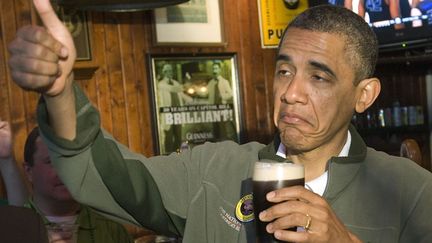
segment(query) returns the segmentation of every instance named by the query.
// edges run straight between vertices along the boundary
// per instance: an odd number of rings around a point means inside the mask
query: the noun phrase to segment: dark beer
[[[255,168],[253,179],[253,200],[256,223],[256,233],[258,242],[263,243],[280,242],[274,238],[272,234],[267,233],[266,228],[267,222],[260,221],[258,216],[260,212],[274,205],[266,200],[266,194],[277,189],[298,185],[304,185],[304,171],[303,166],[300,165],[275,163],[267,163],[257,162]],[[295,231],[296,227],[289,229]]]

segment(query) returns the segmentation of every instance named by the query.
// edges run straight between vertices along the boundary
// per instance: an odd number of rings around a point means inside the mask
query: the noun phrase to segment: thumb
[[[72,72],[73,67],[76,57],[76,51],[72,36],[69,31],[63,23],[59,18],[55,12],[49,0],[33,0],[33,4],[45,27],[52,36],[52,37],[63,45],[62,51],[60,55],[61,59],[59,62],[60,68],[62,72],[61,76],[57,78],[51,88],[45,92],[47,94],[51,96],[59,94],[65,87],[66,81]]]
[[[41,19],[44,25],[51,33],[55,33],[57,29],[62,27],[64,25],[63,24],[58,17],[54,11],[54,10],[50,2],[50,0],[33,0],[35,8]]]

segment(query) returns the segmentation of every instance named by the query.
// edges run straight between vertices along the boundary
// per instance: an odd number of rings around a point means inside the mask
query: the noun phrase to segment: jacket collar
[[[327,184],[326,189],[323,196],[325,197],[330,204],[337,199],[339,194],[353,181],[360,169],[362,167],[367,155],[367,149],[366,145],[361,137],[354,127],[355,126],[350,125],[349,130],[352,136],[352,141],[348,157],[332,157],[328,163],[329,173],[329,178]]]
[[[280,137],[278,132],[274,137],[273,141],[265,147],[258,152],[258,156],[259,160],[264,160],[266,159],[275,161],[279,162],[283,162],[287,160],[286,159],[276,155],[277,150],[281,142]]]
[[[96,228],[96,222],[94,222],[94,217],[91,217],[91,213],[90,208],[89,208],[85,206],[81,205],[81,210],[79,215],[77,221],[80,226],[80,228],[84,229],[91,230]]]

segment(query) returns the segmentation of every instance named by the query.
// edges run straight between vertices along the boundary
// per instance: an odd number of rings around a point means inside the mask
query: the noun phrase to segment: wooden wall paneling
[[[7,64],[9,55],[7,51],[8,44],[14,39],[17,28],[27,24],[31,23],[31,8],[27,1],[20,0],[22,1],[0,1],[0,18],[1,24],[0,42],[2,45],[0,52],[0,58],[1,62],[0,67],[1,108],[1,118],[10,122],[14,138],[14,156],[20,167],[23,161],[23,150],[24,144],[27,134],[28,123],[32,124],[30,128],[34,126],[35,122],[34,113],[34,109],[35,105],[31,105],[32,100],[37,100],[38,95],[28,93],[25,94],[20,88],[11,81],[9,71]],[[2,183],[0,186],[0,196],[7,196]]]
[[[0,119],[9,121],[11,120],[10,115],[9,89],[9,82],[7,64],[7,38],[5,38],[6,32],[5,25],[8,25],[5,12],[11,12],[12,8],[12,2],[8,1],[0,1],[0,42],[2,45],[0,49],[0,106],[1,104],[0,111]],[[6,194],[3,183],[3,180],[0,180],[0,194],[3,198]]]
[[[27,138],[28,133],[37,126],[36,110],[37,104],[40,98],[40,94],[33,92],[23,92],[24,98],[24,104],[26,116],[27,131],[22,141],[15,140],[15,148],[19,151],[16,156],[18,164],[22,164],[24,161],[24,148],[25,142]],[[16,14],[17,12],[19,16],[17,22],[18,26],[22,26],[34,24],[36,23],[38,17],[34,8],[31,0],[20,0],[16,6],[20,6],[20,10],[16,9]],[[31,190],[30,182],[25,180],[27,187]],[[21,172],[24,177],[23,169]],[[20,144],[17,147],[17,141]],[[19,168],[22,169],[21,165]]]
[[[15,10],[14,12],[15,7],[14,2],[10,1],[2,2],[3,6],[1,6],[3,11],[1,16],[5,24],[2,25],[2,35],[4,39],[5,46],[4,47],[4,61],[6,69],[5,70],[6,78],[7,82],[5,87],[3,87],[8,93],[8,98],[10,117],[10,121],[11,123],[17,119],[17,116],[19,116],[20,110],[17,109],[16,104],[22,104],[22,100],[15,102],[21,98],[22,98],[22,94],[19,94],[15,88],[14,90],[14,85],[11,81],[9,77],[9,70],[7,67],[7,65],[9,54],[7,51],[7,46],[14,38],[17,27],[16,26],[16,21]],[[14,94],[18,93],[18,95]],[[11,124],[13,126],[15,125]]]
[[[263,50],[261,44],[258,7],[256,1],[239,1],[237,7],[242,10],[241,14],[237,14],[238,20],[241,36],[239,36],[240,44],[239,49],[242,49],[242,63],[245,65],[242,68],[242,73],[245,78],[247,84],[244,91],[246,102],[245,116],[247,117],[247,129],[249,136],[248,140],[257,140],[261,142],[266,142],[271,138],[274,131],[272,119],[272,85],[272,78],[269,79],[268,72],[272,73],[274,65],[274,56],[275,50],[271,49]],[[252,106],[249,104],[255,104]]]
[[[80,79],[75,79],[75,81],[78,85],[83,91],[89,99],[91,103],[95,106],[96,106],[97,102],[96,83],[93,79],[86,80]]]
[[[0,113],[0,117],[2,120],[6,120],[10,121],[10,114],[9,91],[9,87],[8,89],[9,83],[7,61],[7,44],[8,46],[7,38],[5,38],[6,32],[5,25],[8,25],[5,12],[11,12],[13,2],[9,1],[0,1],[0,42],[2,45],[0,49],[0,100],[1,104]]]
[[[141,17],[142,13],[136,14],[120,14],[119,16],[121,25],[120,32],[121,39],[120,44],[122,59],[123,78],[125,98],[125,109],[127,124],[127,133],[129,148],[134,151],[139,152],[141,151],[141,138],[140,119],[138,109],[139,105],[138,100],[137,80],[138,80],[136,69],[134,65],[141,56],[139,53],[135,53],[136,42],[143,42],[143,39],[135,39],[134,36],[133,26],[138,24],[142,26]],[[142,32],[142,28],[134,30]]]
[[[39,94],[32,92],[23,92],[23,96],[24,100],[23,104],[25,111],[26,129],[26,133],[28,133],[37,125],[36,114],[36,108],[37,102],[41,96]],[[34,18],[37,16],[33,14],[35,12],[33,6],[29,0],[17,0],[15,6],[15,12],[20,14],[17,14],[17,26],[19,27],[27,25],[30,25],[36,21]],[[17,149],[22,149],[25,147],[23,146]]]
[[[261,115],[261,119],[262,123],[266,122],[267,129],[262,133],[260,135],[260,142],[267,143],[272,140],[276,130],[273,119],[273,109],[274,105],[273,90],[273,83],[275,68],[275,63],[277,51],[276,49],[268,49],[263,52],[263,58],[262,62],[263,70],[264,75],[265,95],[262,99],[266,98],[266,106],[264,110],[260,111]]]
[[[96,71],[92,81],[95,82],[96,92],[96,96],[94,101],[94,105],[98,108],[101,118],[101,126],[109,132],[112,132],[113,122],[111,118],[111,100],[110,85],[108,81],[107,76],[106,51],[105,53],[106,46],[105,31],[104,26],[105,26],[103,13],[91,13],[92,21],[92,37],[94,44],[92,49],[95,60],[96,65],[98,65],[98,70]]]
[[[255,108],[258,115],[258,120],[256,126],[258,137],[253,138],[263,143],[267,143],[272,140],[275,130],[273,122],[273,76],[275,68],[275,58],[277,51],[276,49],[262,49],[261,44],[258,7],[256,1],[251,11],[253,13],[250,18],[252,22],[250,26],[256,26],[249,32],[254,34],[250,38],[254,43],[254,47],[249,51],[252,53],[252,60],[254,64],[253,70],[258,70],[261,72],[257,75],[253,75],[260,78],[253,81],[257,89],[256,91],[260,98],[257,103],[262,104],[261,106]],[[260,57],[262,58],[253,58],[255,56]],[[262,89],[261,85],[265,85]]]
[[[251,59],[260,57],[252,57],[250,52],[251,48],[249,28],[250,28],[249,21],[249,4],[245,4],[246,1],[240,0],[242,1],[236,1],[236,4],[225,1],[224,8],[225,23],[237,23],[235,24],[226,24],[226,36],[229,41],[228,46],[233,49],[233,51],[238,53],[238,72],[241,83],[240,84],[240,92],[242,103],[242,110],[244,134],[243,134],[245,142],[250,140],[251,134],[255,134],[256,131],[252,130],[251,127],[256,127],[257,113],[248,109],[249,104],[257,104],[255,95],[255,91],[249,82],[255,74],[251,72],[252,68],[252,64]]]
[[[8,81],[9,79],[7,90],[8,88],[10,107],[10,117],[11,127],[14,134],[14,138],[18,146],[14,146],[14,150],[17,161],[22,161],[22,155],[23,145],[26,138],[27,133],[26,112],[26,101],[24,97],[24,93],[18,86],[13,83],[8,76]],[[23,19],[20,14],[27,11],[17,8],[23,5],[16,5],[16,3],[11,1],[9,6],[5,8],[10,10],[2,13],[7,24],[3,25],[4,29],[3,35],[7,44],[11,43],[10,42],[14,39],[17,28],[22,27],[18,25],[21,24],[19,20]],[[8,54],[5,55],[8,57]]]
[[[135,23],[132,29],[135,42],[134,49],[134,56],[135,62],[134,66],[137,73],[137,77],[135,85],[138,95],[137,97],[139,105],[137,111],[139,112],[140,128],[141,151],[145,156],[150,156],[154,154],[154,149],[156,140],[153,136],[152,125],[152,116],[150,97],[150,90],[148,74],[149,74],[150,70],[148,70],[147,56],[146,56],[152,45],[152,15],[152,11],[143,12],[145,13],[133,15],[138,21],[142,21],[143,24]]]
[[[240,81],[240,92],[242,104],[243,127],[244,131],[243,138],[244,142],[249,141],[250,139],[250,134],[254,134],[255,131],[251,130],[250,128],[255,126],[257,118],[255,112],[248,110],[248,106],[251,104],[256,104],[255,93],[249,82],[254,75],[250,70],[252,69],[250,52],[251,46],[250,46],[249,21],[249,3],[245,4],[246,1],[236,1],[236,3],[224,1],[224,22],[233,24],[225,24],[225,32],[228,48],[235,52],[238,54],[238,73]]]
[[[107,13],[105,16],[105,21],[104,29],[105,27],[106,50],[106,57],[108,76],[109,83],[110,85],[112,117],[113,123],[113,128],[112,132],[115,138],[128,147],[127,128],[127,123],[125,105],[126,104],[125,97],[125,81],[123,77],[123,71],[124,73],[122,62],[121,41],[121,30],[122,26],[119,22],[119,14],[113,13]]]

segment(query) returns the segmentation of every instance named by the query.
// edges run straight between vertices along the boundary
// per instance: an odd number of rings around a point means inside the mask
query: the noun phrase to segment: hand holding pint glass
[[[275,242],[279,242],[273,236],[266,231],[266,227],[267,223],[260,221],[258,216],[260,212],[274,205],[274,203],[270,203],[266,198],[266,194],[272,191],[286,187],[301,185],[303,186],[305,182],[304,175],[304,169],[303,165],[290,163],[284,163],[272,161],[260,161],[255,163],[253,177],[253,195],[254,213],[256,221],[256,233],[258,242],[262,243]]]

